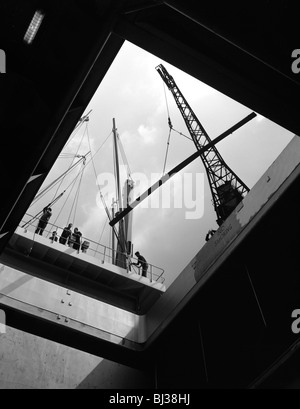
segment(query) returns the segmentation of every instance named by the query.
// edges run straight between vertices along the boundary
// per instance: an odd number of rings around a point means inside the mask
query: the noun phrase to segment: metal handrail
[[[80,254],[80,250],[82,250],[82,244],[84,241],[88,241],[90,245],[85,252],[86,254],[88,252],[91,256],[99,259],[100,258],[103,264],[106,260],[112,264],[113,254],[116,255],[117,251],[105,245],[96,242],[82,235],[79,249],[76,253]],[[164,271],[163,269],[147,262],[148,266],[147,276],[150,274],[150,282],[159,282],[163,284],[165,280],[164,276],[163,278]],[[61,236],[58,232],[59,230],[63,231],[64,228],[54,224],[48,222],[44,231],[48,235],[56,231],[57,242],[59,243],[59,239]],[[131,268],[135,271],[138,270],[137,274],[141,275],[140,269],[142,268],[133,265],[131,260],[137,261],[137,259],[133,257],[129,257],[125,254],[127,259],[129,259],[126,268],[128,272]],[[25,216],[33,218],[33,221],[24,228],[27,231],[32,226],[35,232],[37,226],[33,225],[40,220],[29,214],[27,212]],[[20,226],[22,229],[22,225],[27,221],[22,220]],[[49,236],[49,240],[53,243],[54,241]],[[50,225],[51,229],[48,229]],[[98,250],[100,246],[100,251]]]

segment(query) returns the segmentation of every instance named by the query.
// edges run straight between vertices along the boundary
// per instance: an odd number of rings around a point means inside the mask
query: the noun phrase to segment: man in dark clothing
[[[136,252],[135,255],[137,256],[138,262],[136,263],[132,263],[132,264],[137,266],[138,267],[142,267],[142,275],[143,277],[147,277],[147,273],[148,265],[146,259],[138,252]]]
[[[37,234],[42,235],[44,230],[45,229],[52,214],[52,210],[50,207],[46,207],[43,209],[43,213],[41,217],[40,218],[37,228],[35,232]]]
[[[211,237],[215,234],[216,230],[212,230],[214,229],[210,230],[209,230],[206,236],[205,240],[208,241],[209,241]]]
[[[72,223],[69,223],[69,225],[63,229],[63,231],[59,240],[60,243],[64,245],[65,245],[69,237],[71,236],[72,232],[71,227],[72,229]]]
[[[79,251],[81,244],[81,240],[82,234],[78,229],[77,227],[76,227],[70,237],[68,242],[69,246],[73,247],[74,249]]]

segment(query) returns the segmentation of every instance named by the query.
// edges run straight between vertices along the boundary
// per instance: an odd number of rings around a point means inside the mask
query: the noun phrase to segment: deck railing
[[[102,263],[107,262],[113,264],[113,260],[116,260],[117,254],[120,255],[117,251],[105,245],[96,242],[82,235],[79,247],[77,250],[77,254],[85,253],[97,259],[100,259]],[[21,222],[20,227],[49,239],[50,243],[59,242],[63,228],[57,225],[48,222],[47,225],[42,234],[35,233],[39,220],[30,214],[26,214]],[[147,272],[147,276],[151,282],[155,282],[164,283],[165,279],[163,275],[165,271],[161,268],[147,262],[148,266]],[[137,259],[127,254],[123,253],[124,264],[123,268],[127,270],[127,272],[133,271],[141,276],[142,271],[142,267],[138,267],[132,264],[137,263]],[[75,243],[67,239],[66,244],[61,244],[72,248]],[[56,232],[55,239],[52,234],[52,232]],[[86,246],[82,245],[86,242]]]

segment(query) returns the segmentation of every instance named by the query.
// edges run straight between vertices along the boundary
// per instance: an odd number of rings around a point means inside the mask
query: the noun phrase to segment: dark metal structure
[[[220,226],[249,190],[242,180],[229,168],[215,146],[212,146],[204,153],[200,155],[207,174],[215,211],[217,215],[217,222]],[[171,92],[179,109],[198,152],[199,150],[212,141],[194,112],[178,87],[172,77],[161,63],[156,69],[166,85]]]

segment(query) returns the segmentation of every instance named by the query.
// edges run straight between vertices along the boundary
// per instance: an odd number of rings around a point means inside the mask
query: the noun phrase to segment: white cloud
[[[156,128],[146,126],[142,124],[138,127],[138,131],[139,135],[143,138],[143,141],[142,142],[146,144],[152,144],[152,145],[156,142],[157,136],[157,132]]]

